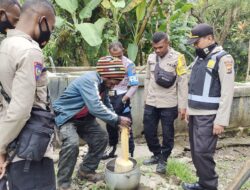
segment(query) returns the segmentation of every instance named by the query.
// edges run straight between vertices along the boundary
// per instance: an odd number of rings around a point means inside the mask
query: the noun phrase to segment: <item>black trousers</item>
[[[216,164],[213,158],[216,148],[218,137],[217,135],[213,135],[213,128],[214,120],[216,115],[196,115],[189,117],[189,136],[191,151],[192,159],[195,167],[197,171],[197,175],[199,178],[199,184],[210,190],[217,190],[218,184],[218,176],[215,171]]]
[[[122,116],[130,118],[132,122],[132,119],[131,111],[124,113],[122,112],[127,109],[131,110],[130,104],[130,100],[127,101],[126,104],[123,104],[122,101],[122,97],[126,94],[122,94],[120,95],[110,96],[110,100],[113,107],[116,113],[120,116]],[[117,127],[113,127],[107,124],[106,126],[109,136],[109,145],[111,146],[115,146],[118,144],[119,134],[119,128]],[[131,128],[130,132],[129,143],[129,152],[132,153],[134,152],[135,147],[134,143],[133,132]],[[131,126],[132,128],[132,123],[131,124],[130,128]]]
[[[174,121],[177,117],[178,115],[178,111],[177,107],[169,108],[157,108],[149,105],[145,105],[144,112],[143,125],[144,123],[144,133],[147,144],[150,151],[156,156],[162,155],[160,156],[166,161],[169,156],[170,155],[174,145]],[[161,120],[163,140],[162,145],[160,145],[157,133],[159,120]]]
[[[30,167],[28,172],[24,172],[25,160],[16,162],[10,164],[8,168],[8,177],[9,189],[12,190],[56,190],[54,167],[53,160],[52,160],[48,158],[44,158],[39,162],[32,161],[30,164]]]

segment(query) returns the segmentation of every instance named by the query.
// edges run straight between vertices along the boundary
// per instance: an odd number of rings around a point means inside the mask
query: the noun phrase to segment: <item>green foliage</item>
[[[197,179],[193,174],[192,170],[185,164],[178,161],[174,159],[169,159],[168,161],[167,168],[167,172],[169,176],[176,176],[182,180],[183,181],[191,183],[195,182]]]
[[[240,190],[249,190],[250,188],[250,180],[248,180],[241,188]]]
[[[81,23],[83,24],[78,24],[76,25],[76,29],[79,30],[86,41],[90,46],[97,46],[101,44],[102,42],[102,40],[95,26],[91,23]]]
[[[128,55],[130,59],[134,62],[136,58],[138,51],[138,46],[136,44],[130,43],[128,46]]]
[[[244,79],[247,65],[247,56],[248,42],[250,35],[250,16],[249,1],[239,0],[228,0],[226,4],[224,0],[200,0],[196,1],[178,0],[174,1],[170,0],[158,1],[154,0],[150,1],[146,0],[80,0],[53,0],[57,12],[56,25],[56,30],[50,42],[44,50],[47,56],[52,55],[57,65],[66,66],[95,65],[96,60],[101,56],[108,54],[107,48],[110,42],[118,40],[121,41],[129,58],[139,65],[145,64],[148,54],[152,52],[151,39],[154,32],[159,31],[167,32],[170,38],[171,46],[178,51],[185,54],[188,65],[194,60],[194,48],[185,44],[192,27],[201,21],[207,22],[214,26],[218,42],[223,43],[223,47],[235,58],[237,75],[236,79],[240,81]]]
[[[100,4],[102,0],[93,0],[85,6],[81,11],[79,16],[80,16],[81,19],[90,18],[91,18],[92,14],[92,11]]]
[[[74,14],[76,10],[78,7],[78,0],[55,0],[57,4],[58,5],[63,9],[64,9],[70,13],[70,14]]]

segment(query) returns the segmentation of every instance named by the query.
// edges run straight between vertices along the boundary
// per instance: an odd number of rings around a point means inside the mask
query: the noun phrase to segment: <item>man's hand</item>
[[[122,116],[118,116],[120,117],[120,121],[119,125],[123,127],[125,126],[126,127],[130,127],[131,123],[131,120],[129,118]]]
[[[223,133],[224,131],[224,126],[220,125],[214,124],[213,129],[213,134],[215,135],[219,135]]]
[[[186,109],[184,108],[180,108],[179,111],[179,116],[181,120],[185,119],[186,111]]]
[[[6,169],[7,164],[8,164],[6,160],[5,161],[6,158],[4,154],[0,154],[0,179],[4,176]]]
[[[189,121],[189,115],[186,111],[185,116],[185,121],[188,125]]]
[[[125,104],[126,104],[126,103],[129,98],[128,96],[124,95],[122,99],[122,103]]]

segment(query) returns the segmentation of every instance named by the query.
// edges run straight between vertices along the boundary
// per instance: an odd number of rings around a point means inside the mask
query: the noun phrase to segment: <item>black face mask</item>
[[[2,34],[6,34],[8,32],[5,30],[10,29],[14,29],[15,28],[10,22],[8,19],[8,18],[5,12],[4,12],[6,19],[5,21],[1,22],[0,23],[0,31]]]
[[[38,43],[40,47],[40,48],[44,48],[48,41],[49,41],[51,34],[51,32],[50,32],[47,20],[45,18],[46,29],[47,27],[46,31],[43,31],[42,28],[42,23],[40,20],[39,25],[40,35],[38,39],[36,40]],[[47,42],[44,44],[42,43]]]
[[[196,48],[196,55],[199,57],[204,59],[204,57],[205,59],[207,55],[211,53],[213,49],[217,46],[216,42],[215,44],[213,44],[203,49],[201,48]]]

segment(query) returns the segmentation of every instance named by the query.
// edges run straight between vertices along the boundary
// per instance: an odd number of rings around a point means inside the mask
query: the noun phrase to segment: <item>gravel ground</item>
[[[217,164],[216,169],[219,176],[219,190],[227,190],[227,187],[231,181],[232,181],[243,166],[246,160],[250,159],[250,137],[242,137],[240,138],[230,138],[220,139],[218,143],[218,150],[216,151],[215,158]],[[140,187],[139,190],[181,190],[180,185],[182,181],[175,176],[165,176],[159,175],[155,173],[155,166],[145,166],[141,164],[143,160],[151,155],[143,139],[137,139],[136,149],[135,154],[135,158],[140,165],[141,175]],[[195,170],[193,166],[190,154],[190,151],[188,151],[188,144],[187,137],[178,137],[176,140],[176,144],[171,157],[177,159],[191,167],[194,174],[195,174]],[[100,182],[96,184],[90,183],[86,181],[78,181],[74,174],[73,178],[73,182],[72,186],[73,190],[104,190],[108,189],[104,182]],[[101,161],[100,166],[99,164],[98,172],[103,172],[105,168],[106,161]],[[87,146],[81,146],[80,149],[80,155],[84,155],[87,150]],[[241,190],[250,190],[250,180],[248,180],[245,188],[241,188]],[[77,171],[79,163],[80,163],[82,158],[83,157],[79,156],[75,171]],[[117,154],[119,155],[121,149],[118,149]],[[54,155],[57,157],[58,154]]]

